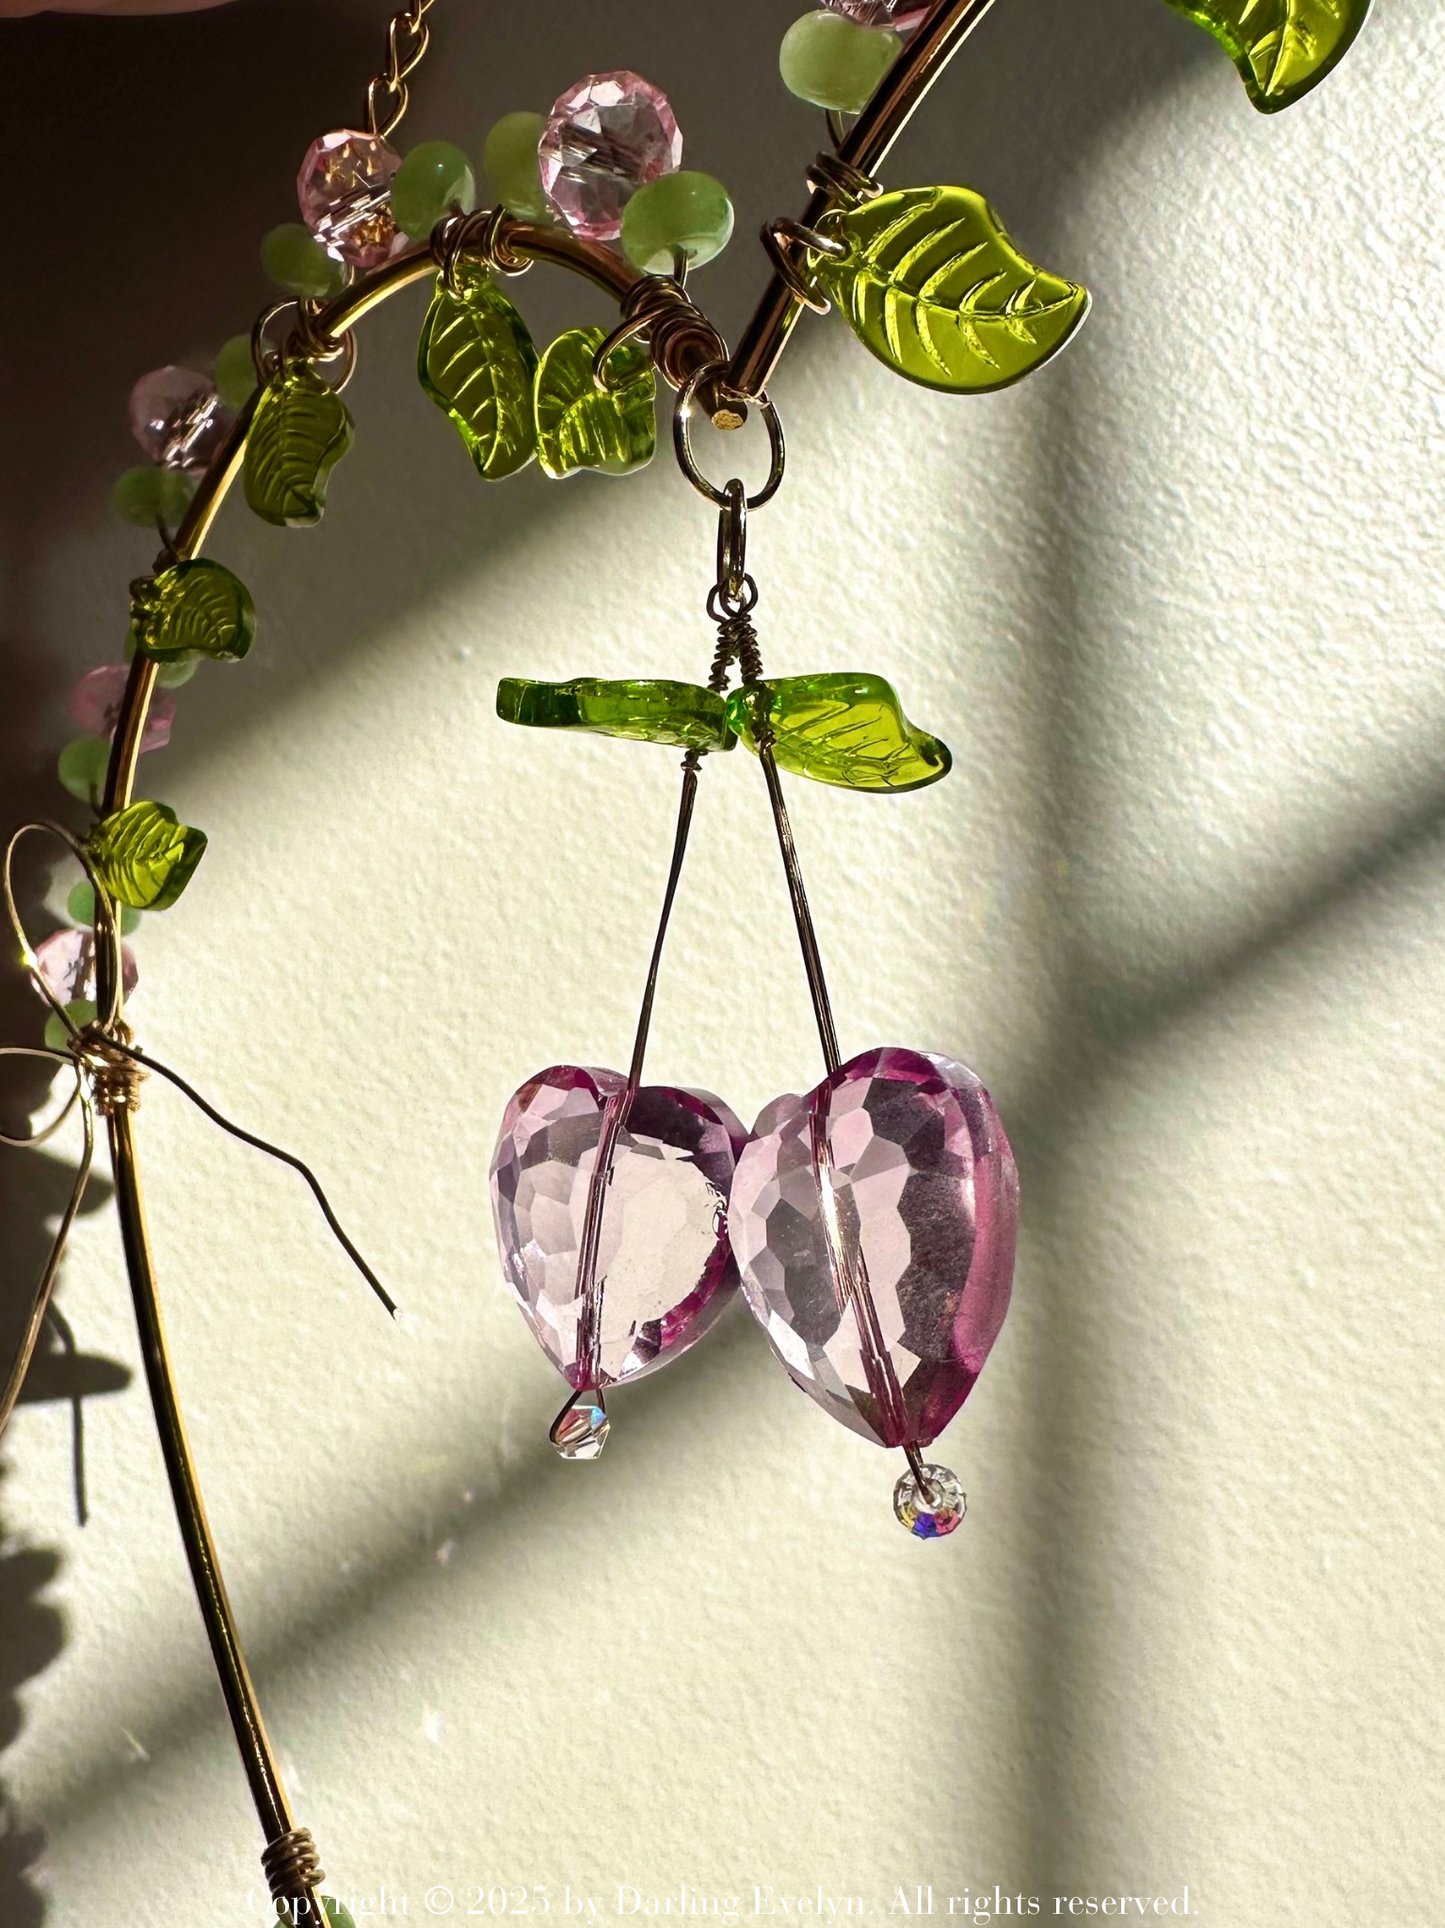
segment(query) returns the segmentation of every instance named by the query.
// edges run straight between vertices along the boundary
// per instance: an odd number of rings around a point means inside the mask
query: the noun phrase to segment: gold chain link
[[[388,29],[386,64],[382,72],[371,80],[367,89],[367,122],[370,133],[383,137],[389,136],[401,121],[407,109],[409,97],[406,80],[425,56],[429,45],[429,30],[424,17],[435,0],[410,0],[410,4],[391,18]],[[403,52],[403,35],[410,44]],[[382,112],[389,114],[383,125]]]

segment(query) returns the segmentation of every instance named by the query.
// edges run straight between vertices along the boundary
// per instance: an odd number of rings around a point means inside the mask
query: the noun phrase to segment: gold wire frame
[[[937,0],[850,129],[830,115],[831,146],[806,171],[812,194],[797,221],[781,217],[764,230],[775,269],[731,358],[719,332],[686,293],[682,276],[644,276],[619,254],[557,226],[531,224],[494,209],[443,220],[428,241],[397,255],[329,300],[272,304],[256,322],[252,343],[260,382],[280,360],[341,361],[343,383],[355,362],[354,326],[393,294],[440,271],[450,278],[463,258],[502,273],[518,273],[533,261],[550,262],[587,278],[619,302],[620,324],[603,351],[629,338],[646,339],[658,370],[678,394],[679,437],[687,478],[714,502],[722,499],[692,461],[685,430],[694,402],[724,431],[743,425],[751,402],[765,416],[775,453],[765,495],[781,481],[781,433],[766,390],[804,306],[815,305],[786,246],[808,238],[828,211],[878,191],[872,176],[928,91],[995,0]],[[310,1834],[297,1825],[263,1721],[205,1512],[167,1344],[147,1223],[135,1129],[137,1053],[130,1051],[113,910],[95,879],[97,1000],[132,1075],[119,1075],[104,1050],[106,1026],[97,1024],[91,1055],[73,1050],[77,1088],[45,1137],[79,1104],[85,1123],[87,1168],[95,1112],[104,1118],[115,1181],[117,1211],[149,1389],[181,1534],[227,1709],[266,1843],[261,1859],[275,1903],[295,1922],[326,1922],[319,1886],[324,1878]],[[428,51],[430,0],[414,0],[389,20],[385,66],[366,88],[367,126],[383,137],[395,129],[408,107],[407,79]],[[164,531],[160,567],[197,556],[242,463],[259,386],[208,467],[175,534]],[[157,665],[137,651],[122,703],[101,803],[104,816],[131,802],[142,737],[156,685]],[[295,319],[280,347],[268,344],[268,327],[289,305]],[[42,1284],[47,1299],[55,1266]]]

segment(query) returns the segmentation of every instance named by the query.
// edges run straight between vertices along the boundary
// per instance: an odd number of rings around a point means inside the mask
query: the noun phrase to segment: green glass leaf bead
[[[183,516],[194,492],[195,481],[179,472],[154,465],[141,465],[124,472],[111,487],[110,501],[113,509],[124,521],[154,530],[158,522],[173,529]]]
[[[538,150],[545,123],[544,114],[522,111],[505,114],[492,126],[486,138],[483,164],[498,203],[518,217],[533,221],[550,221],[554,216],[542,185]]]
[[[328,1895],[321,1895],[320,1900],[332,1928],[356,1928],[353,1919],[342,1903]]]
[[[1233,58],[1255,107],[1264,112],[1277,112],[1299,99],[1328,75],[1349,50],[1369,13],[1370,0],[1167,0],[1173,8],[1209,31]]]
[[[111,743],[92,738],[78,738],[67,744],[61,752],[57,764],[60,783],[76,799],[98,810],[102,796],[111,753]]]
[[[244,486],[247,503],[260,518],[279,526],[311,526],[322,517],[331,468],[352,446],[355,428],[342,398],[305,362],[277,372],[259,400],[247,439],[244,466]]]
[[[72,1034],[58,1013],[52,1011],[46,1021],[44,1029],[44,1041],[47,1047],[54,1051],[64,1051]],[[66,1005],[66,1010],[77,1029],[82,1029],[96,1018],[98,1008],[94,1002],[87,1000],[76,1000]]]
[[[532,727],[572,729],[703,752],[732,749],[735,739],[727,724],[724,699],[715,692],[693,684],[663,680],[607,680],[581,677],[561,684],[506,677],[498,685],[497,712],[502,720]]]
[[[83,928],[93,927],[95,914],[95,902],[93,890],[87,881],[82,880],[74,886],[68,895],[66,905],[67,913],[74,923]],[[121,934],[127,936],[133,934],[141,922],[141,912],[129,907],[123,907],[120,919]]]
[[[675,254],[680,254],[694,267],[708,263],[723,251],[731,236],[734,223],[734,207],[723,185],[705,172],[681,170],[661,177],[636,192],[627,203],[622,214],[621,243],[628,258],[644,273],[672,273]]]
[[[460,295],[452,295],[441,276],[424,322],[418,346],[418,378],[424,391],[451,417],[482,477],[496,480],[524,468],[536,452],[532,394],[538,362],[535,346],[518,311],[483,270],[462,264],[459,271]]]
[[[238,411],[245,406],[258,384],[250,334],[232,336],[222,346],[216,357],[214,379],[221,402],[229,409]]]
[[[858,112],[864,107],[902,48],[901,36],[889,29],[861,26],[838,12],[820,11],[802,16],[789,28],[781,44],[779,62],[783,82],[795,96],[821,107],[843,112]]]
[[[344,265],[329,254],[305,225],[298,222],[282,224],[268,231],[261,242],[260,257],[263,271],[275,285],[289,293],[317,298],[333,295],[347,285]]]
[[[193,678],[198,664],[194,659],[157,664],[156,682],[158,687],[169,690],[183,686]],[[123,646],[124,661],[130,662],[136,653],[134,629],[128,628]]]
[[[174,564],[139,586],[131,604],[131,642],[148,657],[163,665],[188,664],[201,657],[213,660],[239,660],[247,654],[255,637],[256,621],[253,601],[244,584],[228,568],[208,558],[193,558]]]
[[[735,690],[727,701],[728,724],[755,753],[759,733],[766,728],[772,732],[774,757],[780,767],[819,781],[863,792],[886,793],[917,789],[943,778],[952,766],[951,754],[943,742],[910,724],[891,685],[882,677],[866,673],[829,672],[772,681]]]
[[[605,369],[608,389],[599,389],[593,375],[594,358],[607,336],[602,328],[569,330],[550,344],[537,370],[535,390],[537,449],[540,464],[549,477],[560,478],[585,468],[620,475],[649,463],[656,448],[655,380],[649,351],[630,341],[610,354]]]
[[[882,362],[916,383],[953,393],[982,392],[1005,387],[1043,364],[1069,340],[1086,317],[1091,301],[1086,289],[1036,268],[1019,252],[991,207],[980,195],[959,186],[898,190],[822,218],[819,231],[847,246],[843,258],[814,254],[811,270],[820,288],[834,300],[858,339]]]
[[[428,237],[438,221],[457,204],[465,214],[473,210],[476,202],[476,180],[466,155],[457,147],[441,140],[421,143],[405,156],[391,184],[391,209],[398,228],[417,241]]]
[[[138,801],[100,821],[88,840],[88,856],[99,880],[119,903],[138,910],[164,910],[179,898],[196,870],[208,842],[204,833],[180,824],[170,807],[150,801]]]

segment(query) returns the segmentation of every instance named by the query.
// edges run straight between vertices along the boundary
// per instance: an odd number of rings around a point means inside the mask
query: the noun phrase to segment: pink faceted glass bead
[[[72,928],[57,931],[37,945],[35,954],[40,974],[60,1002],[67,1005],[82,1000],[94,1002],[96,995],[96,964],[93,931]],[[123,993],[129,999],[138,982],[138,971],[133,951],[129,945],[121,945]]]
[[[71,712],[74,719],[88,736],[108,741],[114,736],[130,674],[126,664],[108,664],[87,673],[77,685],[72,697]],[[156,690],[152,696],[140,746],[142,753],[165,747],[170,739],[175,713],[174,699],[164,691]]]
[[[130,393],[129,424],[140,447],[160,466],[196,475],[203,471],[222,442],[233,418],[222,404],[213,382],[205,374],[171,364],[140,377]]]
[[[610,1184],[605,1193],[595,1277],[601,1292],[595,1362],[588,1356],[579,1263],[590,1187],[606,1110],[622,1101],[627,1080],[615,1071],[563,1065],[544,1070],[523,1084],[508,1102],[491,1168],[491,1196],[505,1277],[543,1350],[573,1388],[591,1390],[636,1378],[678,1356],[702,1337],[731,1302],[738,1280],[726,1233],[726,1204],[745,1130],[727,1105],[708,1093],[668,1087],[642,1087],[616,1140]]]
[[[792,1379],[838,1420],[886,1446],[926,1446],[945,1428],[971,1391],[1003,1322],[1010,1296],[1018,1211],[1017,1172],[1000,1120],[986,1089],[967,1068],[949,1059],[899,1048],[874,1048],[851,1060],[804,1098],[774,1100],[739,1159],[727,1219],[746,1299]]]
[[[932,0],[821,0],[827,9],[844,15],[858,24],[869,27],[889,27],[902,32],[911,31],[931,10]]]
[[[620,233],[623,209],[634,191],[679,168],[684,144],[671,107],[661,90],[628,69],[586,76],[557,99],[548,118],[538,148],[543,187],[554,207],[574,232],[593,239],[613,239]]]
[[[390,208],[390,187],[402,159],[383,137],[362,131],[343,129],[321,136],[309,146],[296,181],[302,219],[331,255],[365,272],[383,263],[402,241]]]

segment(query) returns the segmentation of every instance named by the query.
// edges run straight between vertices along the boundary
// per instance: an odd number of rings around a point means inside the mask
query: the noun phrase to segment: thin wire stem
[[[397,1317],[397,1306],[341,1224],[314,1172],[301,1158],[237,1125],[222,1114],[179,1074],[147,1053],[111,1039],[108,1046],[136,1064],[164,1078],[179,1090],[211,1121],[234,1138],[268,1155],[296,1171],[308,1185],[333,1235],[391,1316]]]
[[[785,872],[826,1069],[830,1076],[841,1068],[837,1036],[818,944],[771,740],[758,739],[758,757],[762,765]]]

